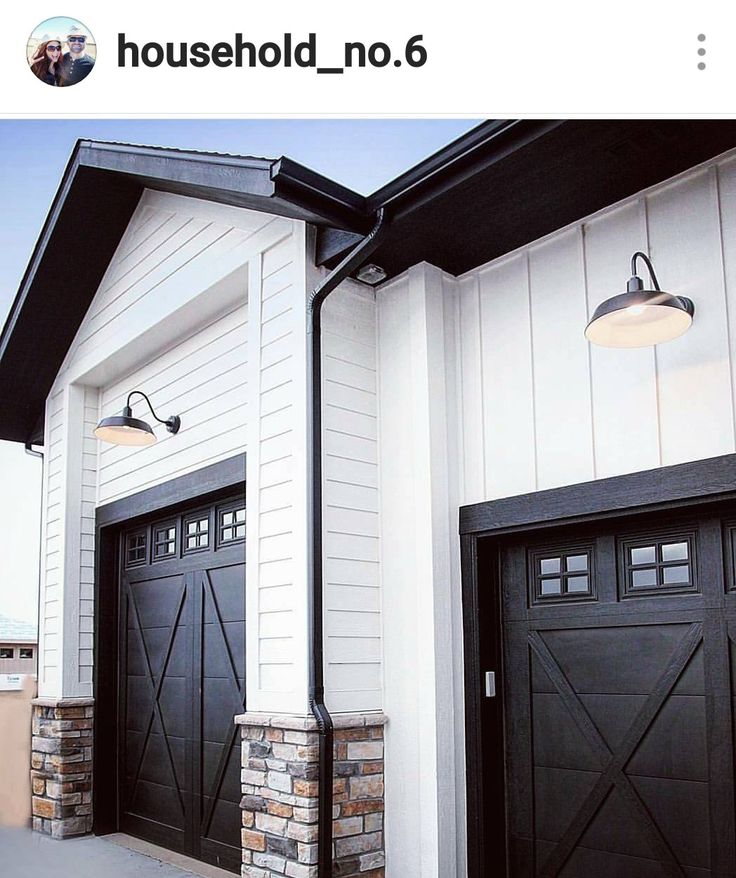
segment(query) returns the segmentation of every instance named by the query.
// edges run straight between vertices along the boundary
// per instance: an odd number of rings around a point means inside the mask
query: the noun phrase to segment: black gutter
[[[307,478],[311,496],[308,508],[308,589],[310,628],[309,706],[318,724],[319,738],[318,878],[332,878],[333,776],[333,723],[324,699],[323,556],[322,482],[321,308],[331,292],[361,266],[382,241],[387,225],[383,207],[376,212],[373,228],[367,235],[312,292],[307,303],[307,388],[309,397],[307,435],[309,445],[307,456]]]
[[[369,232],[375,211],[367,211],[367,198],[287,157],[282,157],[272,164],[271,175],[276,197],[314,213],[318,207],[319,212],[326,221],[339,228],[356,232],[364,235]]]

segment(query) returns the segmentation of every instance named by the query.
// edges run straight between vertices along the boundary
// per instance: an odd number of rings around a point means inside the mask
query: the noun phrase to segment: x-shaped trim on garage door
[[[685,874],[665,838],[624,771],[625,767],[650,727],[703,638],[703,627],[701,623],[693,623],[674,652],[649,697],[638,713],[616,752],[612,752],[541,636],[536,631],[529,634],[530,645],[562,699],[573,720],[600,761],[602,773],[543,866],[541,873],[542,878],[557,878],[581,837],[614,786],[639,819],[665,874],[674,878],[685,878]]]
[[[245,708],[245,694],[244,687],[240,682],[238,673],[226,635],[219,607],[208,571],[204,570],[194,574],[196,586],[202,589],[202,595],[204,603],[209,598],[219,632],[222,646],[227,658],[229,669],[229,679],[233,692],[233,703],[232,712],[223,712],[223,720],[228,723],[228,732],[226,741],[223,746],[211,789],[203,793],[209,797],[207,807],[201,822],[201,835],[208,835],[215,807],[226,772],[229,757],[236,739],[239,728],[233,721],[234,714],[242,712]]]
[[[185,600],[186,586],[182,577],[182,586],[175,614],[171,626],[163,663],[158,677],[154,674],[146,645],[137,604],[130,583],[125,580],[125,588],[128,599],[134,611],[133,615],[135,626],[146,662],[147,678],[151,692],[152,702],[142,746],[133,780],[129,787],[129,807],[134,796],[155,716],[157,716],[162,730],[162,734],[182,815],[185,815],[185,808],[167,735],[164,720],[159,702],[163,682],[165,678],[180,617]]]

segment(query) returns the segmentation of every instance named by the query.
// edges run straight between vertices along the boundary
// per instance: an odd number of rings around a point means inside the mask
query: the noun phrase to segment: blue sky
[[[87,138],[219,151],[275,158],[285,155],[361,193],[368,194],[474,126],[480,119],[420,120],[395,119],[365,120],[276,119],[272,120],[98,120],[0,120],[0,177],[4,206],[0,219],[0,324],[4,322],[76,139]],[[0,557],[4,558],[0,586],[0,614],[31,620],[35,619],[40,501],[40,462],[26,455],[22,446],[0,441],[0,477],[3,487],[0,503]],[[63,266],[59,266],[59,279],[63,285]]]
[[[47,19],[40,23],[31,34],[31,38],[41,39],[47,34],[53,37],[59,37],[63,39],[69,34],[72,27],[81,23],[78,20],[62,16],[58,16],[53,18]]]

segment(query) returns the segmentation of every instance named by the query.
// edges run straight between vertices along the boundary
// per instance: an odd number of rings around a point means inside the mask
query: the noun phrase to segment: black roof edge
[[[456,185],[460,181],[476,172],[479,167],[487,167],[492,164],[563,124],[565,120],[489,120],[476,126],[369,196],[367,200],[368,212],[372,213],[380,207],[384,207],[392,217],[408,212]]]
[[[48,211],[41,230],[22,277],[16,294],[11,305],[0,336],[0,362],[1,362],[36,270],[42,258],[48,241],[52,234],[59,214],[63,206],[67,194],[70,189],[78,167],[78,157],[81,140],[77,140],[63,172],[61,180]]]
[[[439,196],[469,177],[499,161],[563,124],[564,120],[487,120],[474,127],[367,197],[364,209],[368,224],[378,208],[384,208],[390,220],[395,220]],[[317,265],[331,265],[355,243],[355,235],[348,234],[343,230],[324,228],[319,230],[317,246]]]
[[[277,159],[240,156],[172,148],[93,140],[79,137],[73,148],[39,235],[24,272],[0,335],[0,361],[3,356],[9,339],[15,327],[30,285],[43,256],[59,215],[80,167],[93,167],[114,172],[124,172],[115,165],[114,155],[121,156],[205,163],[215,166],[260,171],[274,183],[274,193],[278,190],[284,200],[293,200],[303,207],[307,206],[315,213],[324,215],[327,222],[345,225],[350,232],[364,227],[365,198],[349,189],[284,157]],[[110,161],[99,159],[106,154],[110,155]]]

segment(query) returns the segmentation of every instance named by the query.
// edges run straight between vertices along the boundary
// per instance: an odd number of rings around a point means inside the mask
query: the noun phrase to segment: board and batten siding
[[[736,153],[728,153],[456,278],[428,265],[415,266],[378,289],[380,428],[381,563],[385,664],[385,709],[390,718],[386,739],[387,860],[406,878],[433,875],[454,878],[465,874],[463,645],[457,512],[461,505],[735,452],[734,393],[736,357]],[[694,326],[681,338],[655,348],[611,350],[589,345],[583,334],[590,315],[601,301],[625,289],[631,256],[637,249],[650,252],[663,289],[692,298],[696,307]],[[439,813],[455,813],[455,820],[436,820]]]
[[[730,154],[640,194],[448,283],[448,295],[456,298],[461,330],[459,334],[459,385],[462,407],[458,425],[462,464],[460,503],[464,504],[710,457],[736,451],[734,424],[734,321],[736,317],[736,157]],[[582,332],[598,303],[625,289],[631,255],[638,249],[649,251],[663,289],[691,298],[697,306],[693,326],[683,337],[661,346],[627,350],[589,346]]]

